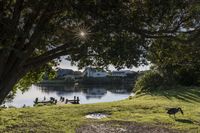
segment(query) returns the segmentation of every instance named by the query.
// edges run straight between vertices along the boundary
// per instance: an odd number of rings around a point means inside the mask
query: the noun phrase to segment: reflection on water
[[[51,96],[59,100],[61,96],[69,99],[73,99],[75,97],[73,96],[78,96],[80,99],[80,103],[83,104],[93,103],[102,102],[106,102],[115,101],[127,98],[131,93],[132,89],[132,87],[124,86],[82,86],[76,87],[72,86],[68,86],[60,84],[45,84],[41,85],[32,85],[29,90],[23,93],[20,91],[17,92],[16,96],[11,103],[5,103],[9,106],[12,106],[21,107],[25,104],[27,106],[32,106],[35,99],[37,96],[41,101],[45,96],[48,100]]]

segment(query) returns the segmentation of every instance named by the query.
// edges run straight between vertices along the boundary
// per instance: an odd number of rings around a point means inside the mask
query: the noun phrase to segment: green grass
[[[176,129],[181,130],[185,130],[191,132],[200,132],[200,88],[186,88],[184,89],[176,88],[169,91],[159,91],[149,94],[140,94],[128,99],[116,102],[92,104],[78,105],[47,106],[31,108],[11,109],[5,109],[0,111],[0,132],[31,132],[67,132],[71,133],[75,132],[75,129],[83,124],[96,122],[101,121],[109,121],[113,120],[122,121],[131,121],[146,124],[154,125],[159,125],[164,127]],[[96,120],[86,119],[84,116],[87,114],[94,112],[102,112],[110,114],[110,117],[100,120]],[[169,107],[180,107],[184,110],[184,115],[178,114],[176,115],[176,119],[167,115],[165,108]]]

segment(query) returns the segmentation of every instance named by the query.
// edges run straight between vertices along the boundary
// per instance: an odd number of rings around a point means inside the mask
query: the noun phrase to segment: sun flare
[[[85,32],[81,31],[80,32],[80,36],[84,37],[85,36]]]
[[[89,35],[91,34],[90,28],[86,26],[78,26],[80,27],[76,28],[74,32],[75,32],[75,34],[74,38],[79,41],[87,41],[89,39]]]

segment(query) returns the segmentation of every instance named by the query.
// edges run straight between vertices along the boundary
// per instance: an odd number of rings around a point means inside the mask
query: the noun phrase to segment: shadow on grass
[[[193,124],[193,121],[186,119],[175,119],[175,121],[183,123]]]
[[[170,100],[173,98],[174,98],[187,102],[200,102],[200,88],[198,87],[174,87],[170,89],[168,88],[164,88],[154,91],[147,93],[153,96],[163,96]]]

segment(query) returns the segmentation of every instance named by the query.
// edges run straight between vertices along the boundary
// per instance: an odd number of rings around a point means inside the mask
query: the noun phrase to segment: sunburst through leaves
[[[80,26],[74,30],[75,34],[74,38],[76,39],[74,40],[81,41],[88,41],[89,37],[91,33],[91,31],[89,27],[82,25],[84,26]]]

